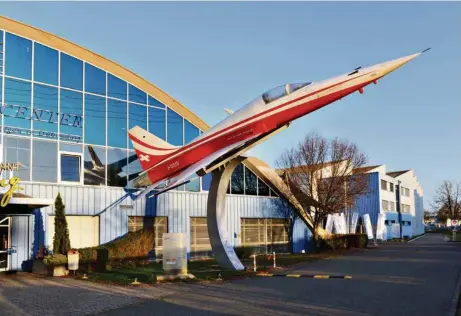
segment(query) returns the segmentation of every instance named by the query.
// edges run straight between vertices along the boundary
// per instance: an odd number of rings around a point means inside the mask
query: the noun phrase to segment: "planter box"
[[[69,272],[66,267],[66,265],[50,266],[46,266],[43,262],[42,260],[34,260],[33,262],[32,269],[32,273],[40,274],[41,275],[58,277],[62,276],[66,276],[70,273]]]
[[[57,277],[66,276],[70,273],[69,272],[66,268],[66,266],[62,265],[64,266],[57,266],[51,267],[49,268],[49,272],[52,276]]]

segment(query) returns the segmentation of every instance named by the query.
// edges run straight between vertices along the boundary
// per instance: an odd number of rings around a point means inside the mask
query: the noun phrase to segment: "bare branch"
[[[352,207],[359,196],[367,192],[368,188],[368,176],[363,174],[356,174],[355,170],[364,166],[368,159],[358,148],[356,144],[337,138],[330,141],[317,134],[313,133],[308,135],[294,148],[289,149],[282,153],[276,164],[284,181],[285,181],[294,197],[299,201],[305,214],[300,218],[311,218],[314,225],[312,232],[315,240],[318,226],[325,220],[328,214],[339,212]]]

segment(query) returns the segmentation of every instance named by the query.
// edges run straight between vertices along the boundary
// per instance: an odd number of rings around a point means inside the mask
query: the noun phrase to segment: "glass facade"
[[[0,142],[3,146],[3,162],[21,162],[20,170],[14,173],[23,181],[54,183],[82,183],[87,185],[124,187],[142,171],[140,164],[127,137],[128,130],[137,125],[177,147],[191,142],[203,132],[186,119],[146,92],[113,74],[68,54],[38,42],[0,30],[0,90],[1,114]],[[247,169],[242,166],[237,169],[229,193],[268,196],[272,190]],[[207,175],[202,179],[196,179],[176,189],[194,192],[208,191],[211,184],[211,176]]]

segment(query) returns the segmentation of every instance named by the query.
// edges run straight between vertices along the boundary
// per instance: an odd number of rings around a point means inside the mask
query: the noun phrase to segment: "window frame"
[[[83,185],[84,171],[83,173],[84,168],[83,163],[84,165],[83,154],[83,153],[72,152],[68,151],[60,151],[58,147],[58,184],[74,185],[76,186]],[[79,182],[67,181],[63,181],[61,178],[61,159],[62,155],[73,156],[78,156],[80,160],[79,168],[80,180]]]

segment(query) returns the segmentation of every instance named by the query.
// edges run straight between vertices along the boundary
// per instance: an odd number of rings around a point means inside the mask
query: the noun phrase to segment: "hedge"
[[[361,248],[366,248],[368,243],[368,238],[366,234],[346,234],[344,235],[334,235],[329,239],[325,239],[320,241],[320,248],[325,249],[330,249],[334,250],[338,249]]]

